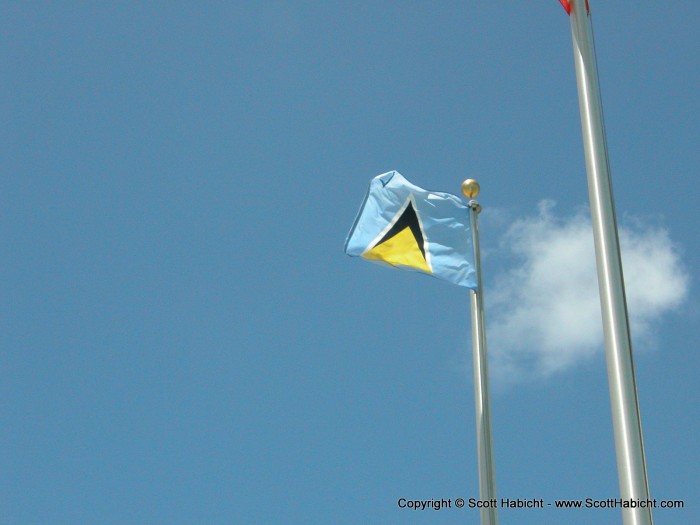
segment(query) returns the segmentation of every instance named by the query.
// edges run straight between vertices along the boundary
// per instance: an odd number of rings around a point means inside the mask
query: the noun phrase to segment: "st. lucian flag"
[[[468,206],[458,197],[448,193],[427,191],[410,183],[398,172],[392,171],[375,177],[371,182],[366,196],[345,243],[345,253],[351,256],[358,256],[379,264],[411,271],[418,271],[476,291],[477,285]]]

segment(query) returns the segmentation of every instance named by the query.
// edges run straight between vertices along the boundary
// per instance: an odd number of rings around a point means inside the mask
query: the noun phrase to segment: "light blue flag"
[[[345,253],[351,256],[359,256],[376,263],[406,270],[422,272],[461,286],[476,290],[477,286],[468,206],[457,196],[447,193],[427,191],[412,184],[395,170],[376,177],[372,180],[367,194],[345,243]]]

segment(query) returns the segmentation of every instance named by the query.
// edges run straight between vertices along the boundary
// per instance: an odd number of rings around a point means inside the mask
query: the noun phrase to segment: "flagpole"
[[[487,350],[484,315],[483,292],[478,225],[478,215],[482,208],[473,198],[477,196],[480,188],[477,182],[472,179],[466,179],[462,185],[462,192],[469,200],[469,210],[477,285],[477,291],[470,290],[474,385],[479,481],[479,499],[490,504],[480,509],[480,525],[497,525],[495,469],[489,391]]]
[[[563,3],[570,15],[581,120],[597,266],[610,395],[620,492],[622,500],[650,500],[636,384],[626,299],[608,157],[592,27],[588,0],[571,0]],[[653,520],[650,508],[622,508],[623,525],[653,525]]]

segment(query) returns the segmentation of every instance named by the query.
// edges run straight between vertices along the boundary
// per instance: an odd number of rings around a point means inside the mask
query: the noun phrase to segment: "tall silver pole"
[[[477,444],[479,477],[479,494],[481,502],[489,502],[488,506],[480,509],[480,525],[498,525],[496,497],[495,467],[489,389],[486,335],[485,331],[484,308],[478,225],[478,214],[482,209],[476,200],[470,200],[469,205],[472,238],[478,291],[470,290],[472,338],[473,346],[473,363]],[[478,195],[479,187],[477,182],[469,179],[462,184],[463,193],[469,198]]]
[[[621,260],[598,78],[594,42],[588,0],[571,0],[570,16],[581,120],[597,266],[613,425],[621,499],[650,500],[629,325]],[[653,521],[650,508],[622,508],[623,525],[651,525]]]

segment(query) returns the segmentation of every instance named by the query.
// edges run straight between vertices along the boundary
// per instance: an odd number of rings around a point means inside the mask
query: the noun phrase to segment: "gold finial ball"
[[[472,179],[467,179],[462,183],[461,188],[462,192],[467,198],[471,199],[475,197],[479,194],[480,190],[480,185],[476,180]]]

